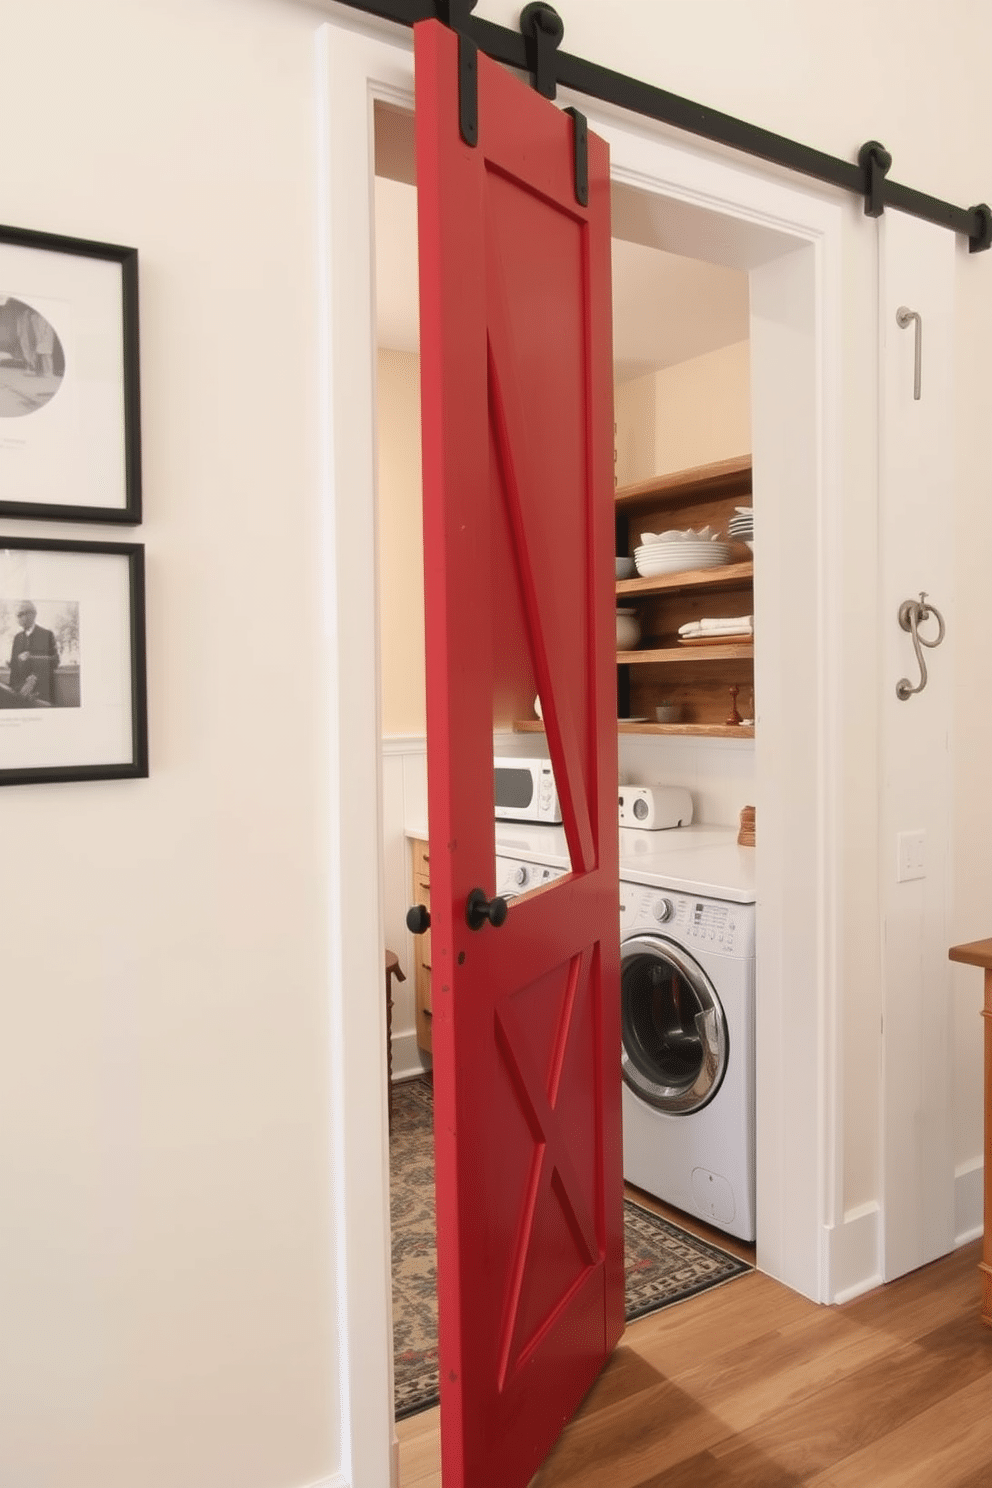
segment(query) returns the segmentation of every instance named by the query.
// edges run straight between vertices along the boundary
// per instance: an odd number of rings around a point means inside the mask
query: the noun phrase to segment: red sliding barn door
[[[622,1333],[624,1300],[620,1104],[619,942],[609,169],[606,145],[588,136],[588,207],[576,201],[574,119],[482,55],[478,57],[478,145],[465,145],[459,133],[458,37],[437,22],[415,27],[417,164],[419,208],[432,940],[442,1460],[444,1488],[525,1488]],[[572,870],[547,888],[512,901],[504,924],[469,928],[465,908],[473,889],[494,896],[493,733],[531,712],[539,692],[547,734],[527,736],[534,752],[551,754]]]

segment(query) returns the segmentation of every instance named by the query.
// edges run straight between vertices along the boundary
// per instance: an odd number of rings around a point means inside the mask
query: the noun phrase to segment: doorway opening
[[[644,232],[666,233],[668,248],[748,272],[751,308],[752,428],[763,538],[756,612],[755,802],[760,823],[756,852],[762,897],[757,954],[762,994],[758,1009],[758,1258],[761,1269],[818,1302],[833,1296],[832,1251],[843,1234],[838,1109],[840,973],[838,806],[843,791],[838,740],[830,723],[843,597],[836,554],[842,506],[835,450],[839,417],[842,211],[838,203],[740,164],[716,158],[589,109],[589,125],[611,145],[614,192],[625,192]],[[348,722],[331,741],[331,777],[335,808],[332,862],[332,1013],[335,1031],[333,1114],[341,1176],[337,1194],[340,1358],[350,1377],[342,1428],[348,1452],[385,1482],[392,1399],[388,1362],[388,1221],[385,1183],[383,1016],[379,1005],[355,1002],[353,987],[381,985],[382,946],[393,941],[388,918],[389,850],[382,829],[361,807],[382,766],[382,811],[389,811],[388,750],[383,749],[376,686],[376,601],[368,570],[354,556],[374,549],[374,299],[371,281],[374,160],[370,97],[411,112],[412,62],[408,45],[329,26],[324,61],[325,266],[327,289],[327,553],[334,607],[332,650],[338,716]],[[369,1177],[382,1171],[381,1221],[369,1227]],[[369,1350],[370,1327],[382,1345]],[[794,706],[800,678],[804,707]]]
[[[382,877],[385,941],[413,971],[393,1005],[393,1079],[415,1078],[431,1071],[429,969],[404,926],[405,909],[417,898],[415,843],[427,833],[418,359],[416,216],[411,115],[394,105],[378,103],[375,110],[375,225],[378,490],[377,521],[383,797]],[[614,213],[614,268],[617,485],[633,485],[687,468],[751,457],[750,367],[752,354],[748,256],[770,251],[767,228],[728,244],[713,213],[664,201],[638,184],[616,182]],[[742,728],[740,738],[720,738],[718,728],[692,727],[695,693],[679,680],[686,729],[666,735],[633,725],[620,735],[621,780],[641,784],[684,783],[697,798],[697,824],[736,830],[739,814],[757,793],[753,728]],[[754,615],[750,573],[706,611],[698,595],[685,614]],[[726,678],[696,664],[696,692],[739,690],[748,719],[755,716],[753,668],[739,689],[736,669]],[[496,733],[497,753],[535,754],[532,719]],[[731,499],[723,522],[737,510]]]

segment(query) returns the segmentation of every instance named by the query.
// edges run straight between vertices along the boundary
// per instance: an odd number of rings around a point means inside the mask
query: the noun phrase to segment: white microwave
[[[554,824],[561,824],[562,818],[551,763],[548,758],[495,757],[494,764],[495,817],[499,820],[520,820]]]

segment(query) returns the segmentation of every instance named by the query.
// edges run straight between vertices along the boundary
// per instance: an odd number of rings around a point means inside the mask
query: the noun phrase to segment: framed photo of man
[[[138,777],[148,775],[143,545],[47,540],[0,535],[0,785]]]
[[[138,270],[136,249],[0,225],[0,516],[137,524],[141,518],[140,409],[138,354]]]

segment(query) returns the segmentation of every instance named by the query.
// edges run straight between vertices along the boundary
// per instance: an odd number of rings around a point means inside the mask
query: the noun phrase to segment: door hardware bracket
[[[478,144],[478,46],[465,29],[476,0],[437,0],[438,19],[457,34],[458,48],[459,131],[462,139],[467,145],[474,147]]]
[[[979,230],[969,238],[969,252],[973,253],[988,250],[992,245],[992,208],[984,202],[973,207],[971,211],[978,216],[980,223]]]
[[[892,164],[892,155],[877,141],[871,140],[862,145],[858,153],[858,163],[865,174],[864,192],[865,198],[864,215],[877,218],[884,214],[884,193],[885,177]]]
[[[559,14],[547,0],[531,0],[524,6],[519,19],[520,30],[525,40],[529,68],[535,90],[550,100],[556,99],[557,77],[555,53],[564,36],[564,24]]]
[[[573,121],[574,182],[575,198],[581,206],[586,207],[589,201],[588,182],[588,127],[586,117],[575,107],[568,107],[563,111],[571,116]]]
[[[520,29],[525,41],[528,64],[535,92],[554,102],[557,91],[556,52],[564,36],[564,24],[560,15],[547,0],[531,0],[520,13]],[[583,207],[588,206],[588,126],[586,116],[573,106],[563,110],[573,118],[574,186],[576,200]]]

